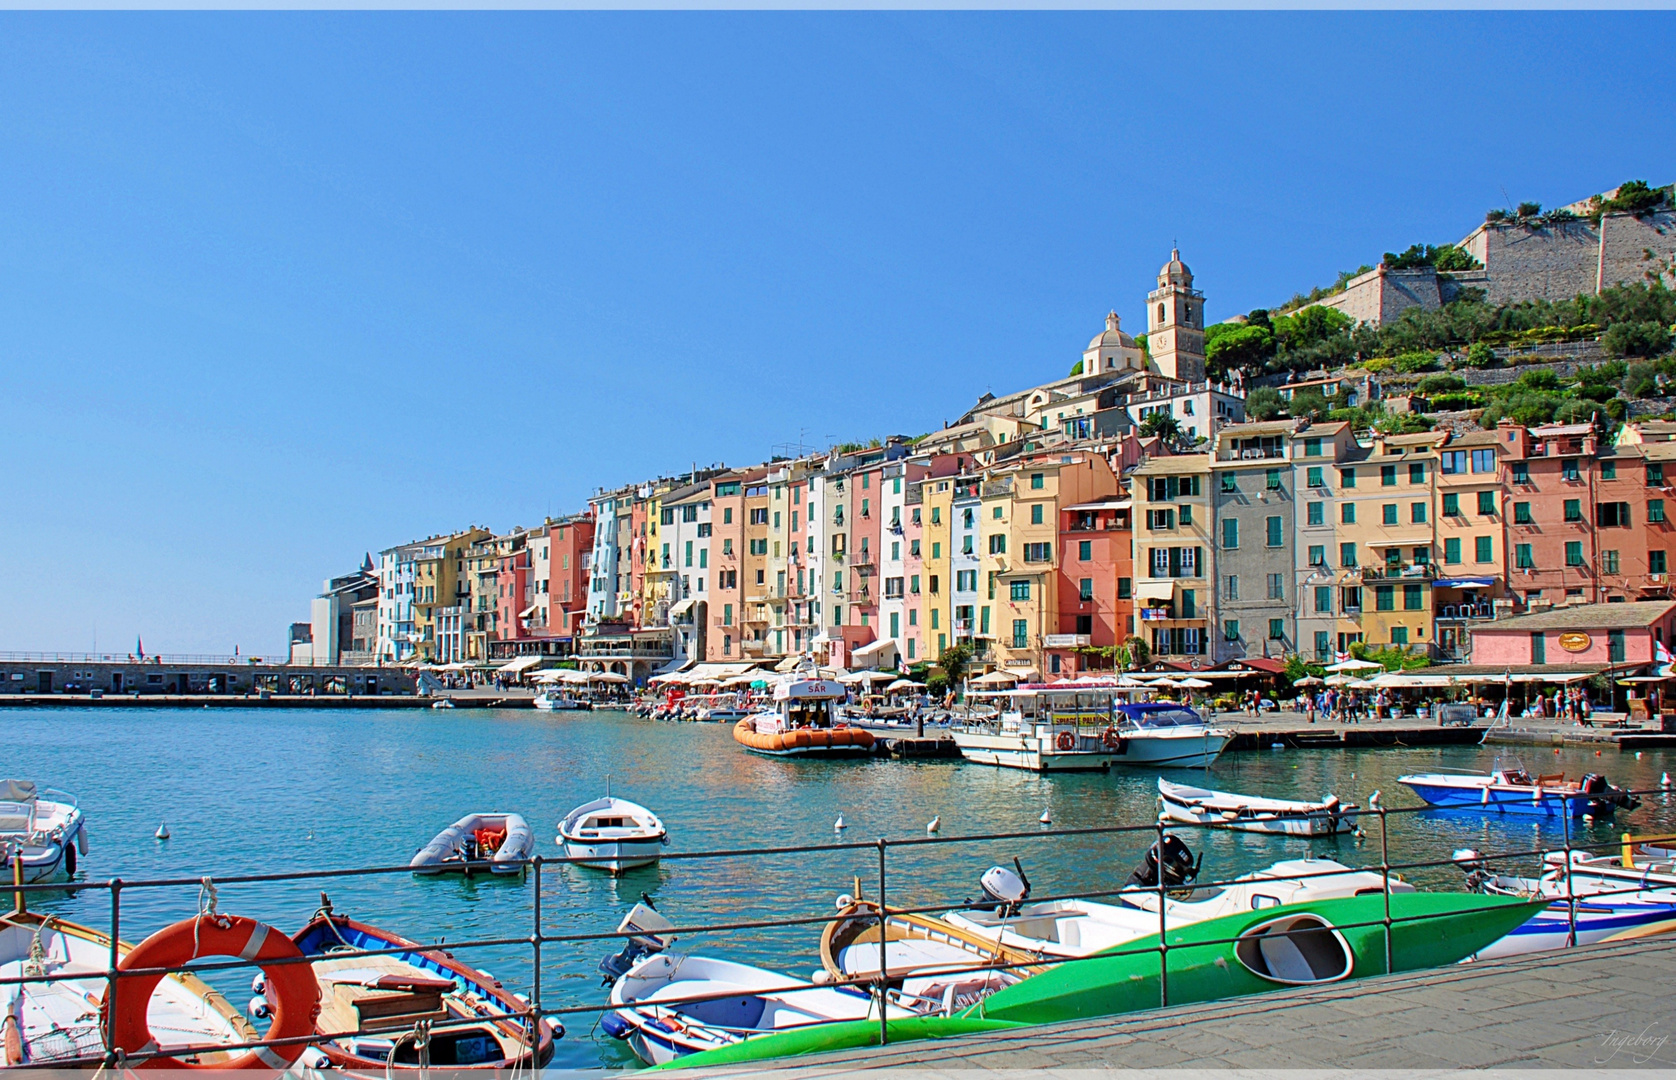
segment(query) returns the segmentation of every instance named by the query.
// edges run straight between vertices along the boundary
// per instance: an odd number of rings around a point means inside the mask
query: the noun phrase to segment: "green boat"
[[[1168,1004],[1179,1005],[1265,992],[1291,986],[1308,986],[1386,974],[1386,899],[1383,893],[1260,909],[1169,930],[1166,976]],[[889,1023],[889,1042],[964,1035],[992,1029],[1108,1016],[1158,1007],[1166,1001],[1160,986],[1159,937],[1152,935],[1087,958],[1067,961],[1004,989],[952,1017],[918,1017]],[[1545,907],[1547,901],[1452,893],[1412,892],[1389,896],[1391,971],[1406,971],[1454,964],[1509,933]],[[684,1057],[660,1068],[703,1067],[878,1045],[881,1039],[878,1021],[854,1021],[802,1028]]]

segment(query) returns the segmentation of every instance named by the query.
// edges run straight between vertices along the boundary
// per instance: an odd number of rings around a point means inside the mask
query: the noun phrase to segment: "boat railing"
[[[257,961],[233,957],[164,967],[121,967],[119,951],[126,899],[142,891],[219,892],[221,906],[237,911],[239,887],[306,883],[311,889],[333,881],[412,876],[410,865],[288,871],[273,874],[221,873],[134,880],[111,879],[23,884],[21,862],[12,857],[14,904],[22,911],[31,897],[105,895],[109,906],[107,966],[103,969],[0,976],[0,986],[102,980],[107,985],[99,1021],[106,1050],[100,1055],[53,1061],[53,1066],[100,1065],[115,1068],[159,1057],[314,1044],[323,1041],[319,1033],[303,1036],[156,1048],[114,1049],[118,1010],[146,1005],[124,999],[124,980],[189,971],[199,976],[220,971],[313,963],[313,956]],[[443,949],[467,962],[475,950],[529,950],[529,982],[510,996],[522,1009],[499,1002],[473,1016],[435,1022],[432,1029],[494,1021],[513,1025],[534,1052],[545,1021],[562,1036],[563,1020],[633,1008],[575,988],[587,981],[548,972],[554,956],[587,944],[621,943],[639,931],[614,927],[563,933],[574,913],[557,924],[543,911],[544,883],[554,871],[583,858],[537,856],[514,863],[469,862],[464,867],[479,875],[513,866],[522,874],[528,897],[528,926],[493,936],[334,952],[333,959],[367,958]],[[887,884],[907,874],[916,899],[927,893],[921,873],[928,862],[915,854],[1008,842],[1023,846],[1135,839],[1143,848],[1214,825],[1160,819],[1139,824],[1026,830],[950,836],[935,835],[663,853],[663,863],[792,859],[803,874],[825,857],[837,878],[850,876],[857,854],[868,853],[876,863],[876,878],[866,882],[883,917],[986,909],[993,904],[969,900],[964,882],[936,901],[892,907]],[[1447,868],[1453,872],[1521,860],[1543,861],[1552,843],[1429,859],[1401,861],[1392,858],[1391,831],[1412,820],[1430,838],[1432,807],[1385,807],[1376,792],[1358,809],[1308,815],[1351,822],[1363,859],[1334,868],[1287,875],[1288,880],[1327,878],[1358,871],[1379,874],[1384,903],[1381,915],[1358,922],[1334,922],[1339,931],[1374,927],[1383,931],[1385,971],[1393,970],[1392,929],[1406,923],[1452,917],[1460,911],[1399,915],[1391,911],[1392,884]],[[1159,913],[1159,933],[1086,958],[1034,957],[1016,962],[974,956],[972,962],[916,970],[916,975],[983,973],[1139,955],[1157,955],[1159,1006],[1170,1005],[1170,954],[1185,948],[1235,944],[1239,939],[1194,940],[1191,945],[1169,944],[1168,900],[1186,889],[1211,889],[1240,883],[1238,875],[1221,880],[1083,890],[1031,897],[1029,903],[1113,899]],[[1568,909],[1568,946],[1577,944],[1577,905],[1645,891],[1647,884],[1627,879],[1622,889],[1575,890],[1573,877],[1588,877],[1588,866],[1574,863],[1574,853],[1617,853],[1632,864],[1630,844],[1621,839],[1594,840],[1574,834],[1571,816],[1562,813],[1564,864],[1552,870],[1565,876],[1565,892],[1553,902]],[[830,908],[815,903],[811,909],[762,917],[698,918],[663,933],[686,940],[698,934],[727,935],[823,926],[833,918]],[[885,1004],[892,1001],[882,932],[880,963],[875,973],[814,984],[865,990],[880,1002],[881,1040],[889,1041]],[[663,1008],[734,998],[738,990],[656,1001]],[[786,986],[759,988],[756,993],[806,991],[812,984],[789,977]],[[334,1034],[333,1038],[391,1035],[387,1026]],[[1626,792],[1667,802],[1673,793],[1663,787]]]

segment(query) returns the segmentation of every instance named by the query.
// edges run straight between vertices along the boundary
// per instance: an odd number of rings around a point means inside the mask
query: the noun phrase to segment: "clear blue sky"
[[[1676,114],[1670,77],[1676,22],[1669,14],[1506,14],[1457,15],[1164,14],[0,15],[0,560],[0,648],[129,649],[140,632],[149,651],[275,651],[324,577],[349,570],[367,551],[474,522],[501,529],[580,508],[593,489],[712,462],[755,463],[780,443],[924,432],[959,414],[976,397],[1064,375],[1113,306],[1135,327],[1155,272],[1178,241],[1216,318],[1275,302],[1409,243],[1454,241],[1507,199],[1562,204],[1629,178],[1676,180]]]

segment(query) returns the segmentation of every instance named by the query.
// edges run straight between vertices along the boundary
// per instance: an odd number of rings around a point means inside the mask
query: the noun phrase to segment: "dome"
[[[1115,311],[1108,313],[1105,322],[1105,330],[1091,339],[1086,351],[1093,351],[1110,347],[1136,347],[1135,339],[1120,330],[1120,318]]]
[[[1193,279],[1191,271],[1180,259],[1179,249],[1173,249],[1170,261],[1161,270],[1158,277],[1158,284],[1161,288],[1173,285],[1191,287]]]

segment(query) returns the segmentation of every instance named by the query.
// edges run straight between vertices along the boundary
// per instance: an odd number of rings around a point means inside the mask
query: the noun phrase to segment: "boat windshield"
[[[1131,722],[1140,727],[1204,726],[1204,720],[1195,712],[1186,708],[1164,709],[1140,711],[1128,714]]]

